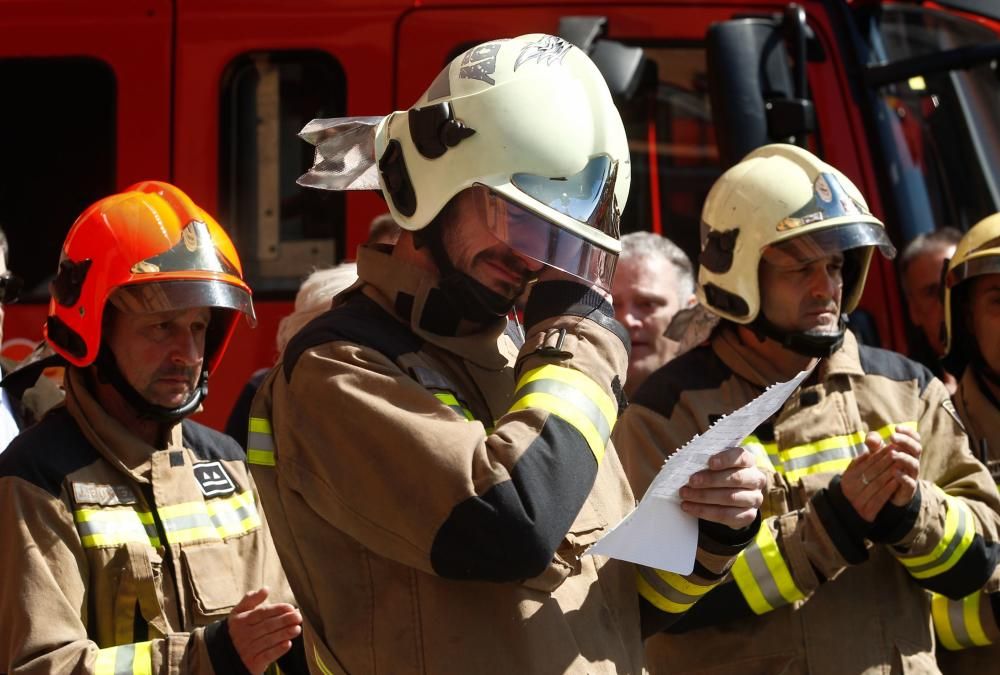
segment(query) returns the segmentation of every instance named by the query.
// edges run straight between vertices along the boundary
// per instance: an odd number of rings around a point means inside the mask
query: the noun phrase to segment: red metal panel
[[[346,74],[348,115],[374,115],[392,112],[391,79],[395,24],[405,4],[398,2],[356,3],[276,2],[251,4],[225,0],[182,0],[178,3],[174,137],[174,180],[209,212],[218,212],[220,90],[225,69],[234,59],[250,51],[321,50],[336,58]],[[272,365],[276,357],[274,340],[279,320],[293,310],[290,301],[256,301],[259,323],[255,330],[240,326],[211,384],[211,393],[200,420],[221,429],[232,405],[246,381],[255,369]],[[375,195],[357,193],[348,196],[347,207],[348,235],[347,250],[352,252],[365,237],[369,221],[386,208]]]

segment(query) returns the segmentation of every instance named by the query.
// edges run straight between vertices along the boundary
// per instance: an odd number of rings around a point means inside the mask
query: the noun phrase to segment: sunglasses
[[[22,289],[23,285],[22,279],[8,271],[0,275],[0,304],[8,304],[16,302]]]

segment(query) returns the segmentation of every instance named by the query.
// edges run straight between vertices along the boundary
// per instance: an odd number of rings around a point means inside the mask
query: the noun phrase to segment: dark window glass
[[[48,282],[57,268],[61,245],[73,221],[89,204],[114,191],[116,167],[116,78],[110,66],[98,60],[86,58],[0,58],[0,87],[5,105],[0,106],[0,224],[10,241],[10,269],[25,280],[24,300],[44,302],[48,297]]]
[[[928,73],[880,87],[877,114],[889,144],[889,175],[901,209],[903,241],[936,228],[949,225],[964,230],[1000,208],[1000,84],[995,63],[986,62],[972,68]],[[960,17],[925,9],[887,6],[881,18],[882,62],[897,62],[913,57],[934,55],[946,50],[993,42],[997,37],[987,28]]]
[[[679,246],[696,262],[699,249],[700,212],[709,188],[721,173],[711,114],[706,74],[705,49],[700,46],[643,46],[645,57],[655,65],[655,85],[642,87],[634,99],[620,105],[631,151],[632,181],[628,203],[623,214],[622,232],[657,229]]]
[[[221,89],[220,216],[236,242],[249,282],[256,292],[293,292],[314,267],[333,265],[345,256],[345,194],[302,188],[294,181],[312,165],[313,147],[296,136],[303,126],[314,118],[346,116],[346,79],[342,68],[330,54],[316,51],[252,52],[236,58],[227,69]]]

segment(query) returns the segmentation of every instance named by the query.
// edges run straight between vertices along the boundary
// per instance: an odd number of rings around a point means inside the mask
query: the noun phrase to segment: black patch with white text
[[[228,495],[236,491],[235,485],[219,461],[194,464],[193,469],[195,477],[204,496]]]

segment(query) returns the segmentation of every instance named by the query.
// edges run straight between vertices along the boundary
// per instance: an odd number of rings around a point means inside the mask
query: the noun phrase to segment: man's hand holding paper
[[[680,489],[681,507],[686,513],[704,520],[720,523],[734,529],[740,529],[752,523],[763,500],[762,490],[766,483],[766,477],[755,465],[754,455],[742,447],[732,447],[721,451],[709,459],[707,468],[692,474],[686,485]]]

